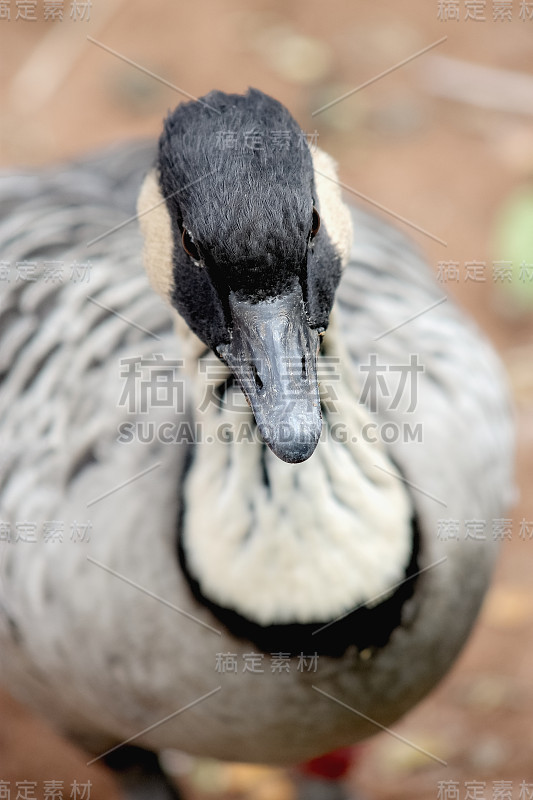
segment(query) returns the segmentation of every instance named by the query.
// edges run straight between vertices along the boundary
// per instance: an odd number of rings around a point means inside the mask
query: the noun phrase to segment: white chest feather
[[[199,417],[203,442],[208,444],[198,448],[185,483],[182,537],[188,566],[207,598],[260,624],[326,622],[363,603],[370,603],[402,579],[411,553],[411,507],[402,482],[378,468],[395,471],[380,444],[364,442],[360,435],[367,418],[345,381],[335,386],[337,397],[334,411],[325,417],[322,438],[314,455],[305,463],[294,465],[283,463],[266,448],[237,440],[254,430],[252,412],[236,407],[238,389],[230,389],[222,408],[212,408]],[[341,420],[343,436],[333,433]],[[235,442],[227,442],[227,432],[232,430]]]

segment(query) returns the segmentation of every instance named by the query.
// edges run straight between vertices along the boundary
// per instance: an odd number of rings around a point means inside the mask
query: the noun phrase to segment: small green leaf
[[[495,288],[505,293],[521,311],[533,310],[533,186],[526,186],[512,193],[501,206],[496,216],[493,251]],[[504,265],[511,265],[511,281],[506,278]],[[503,271],[498,272],[498,264],[502,265]]]

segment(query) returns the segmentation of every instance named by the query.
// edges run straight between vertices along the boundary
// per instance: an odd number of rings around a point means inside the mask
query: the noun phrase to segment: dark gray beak
[[[262,437],[276,456],[290,464],[307,460],[314,451],[321,433],[322,421],[316,367],[318,347],[318,334],[308,326],[301,289],[299,285],[293,291],[283,296],[256,303],[237,299],[233,293],[228,297],[233,324],[231,343],[220,346],[217,351],[236,377],[250,404]]]

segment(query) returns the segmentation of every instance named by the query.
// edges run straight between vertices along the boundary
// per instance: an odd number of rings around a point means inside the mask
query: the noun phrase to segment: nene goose
[[[157,151],[150,145],[121,146],[58,169],[4,177],[1,190],[3,286],[0,300],[1,454],[0,677],[10,691],[96,755],[128,739],[152,752],[169,747],[221,759],[289,765],[355,742],[392,723],[424,696],[446,672],[471,630],[491,573],[496,545],[464,536],[464,520],[499,518],[510,498],[512,435],[508,400],[499,363],[478,332],[442,294],[419,254],[400,232],[377,218],[342,203],[334,161],[306,143],[296,122],[281,104],[255,89],[242,96],[217,92],[179,106],[166,120]],[[157,401],[162,374],[172,378],[172,400]],[[138,192],[138,216],[144,240],[144,271],[133,205]]]

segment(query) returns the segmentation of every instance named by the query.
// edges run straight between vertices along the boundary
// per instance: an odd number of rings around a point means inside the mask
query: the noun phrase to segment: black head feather
[[[340,273],[339,259],[330,244],[325,228],[321,228],[314,251],[309,249],[315,197],[312,159],[304,134],[283,104],[257,90],[251,89],[244,95],[212,92],[200,100],[181,104],[167,117],[159,144],[158,166],[161,186],[171,216],[174,236],[174,280],[173,303],[197,335],[213,348],[228,339],[227,297],[231,290],[244,299],[255,302],[282,294],[297,282],[301,283],[313,327],[325,326]],[[201,264],[195,264],[180,244],[184,229],[200,256]],[[320,252],[329,257],[328,274],[319,279],[314,261]]]

